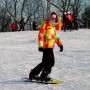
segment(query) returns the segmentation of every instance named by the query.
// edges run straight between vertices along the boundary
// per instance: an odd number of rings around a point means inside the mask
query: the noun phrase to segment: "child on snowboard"
[[[38,79],[42,81],[49,81],[53,78],[51,78],[48,76],[51,72],[52,67],[54,66],[55,60],[53,51],[54,45],[56,42],[57,44],[60,48],[60,52],[64,51],[63,50],[63,45],[60,38],[56,32],[55,29],[55,23],[59,22],[58,21],[58,17],[56,13],[54,12],[53,11],[50,15],[49,20],[43,23],[41,26],[38,36],[38,42],[39,46],[38,50],[41,52],[43,52],[42,62],[37,65],[34,69],[32,69],[29,75],[29,79],[31,80],[36,79],[34,80],[38,80]],[[40,73],[41,72],[40,78],[38,75],[40,74]]]

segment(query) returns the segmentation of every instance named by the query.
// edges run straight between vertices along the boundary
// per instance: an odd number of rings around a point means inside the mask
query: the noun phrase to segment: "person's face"
[[[55,13],[54,15],[53,13],[51,16],[51,20],[54,24],[55,23],[56,17]]]

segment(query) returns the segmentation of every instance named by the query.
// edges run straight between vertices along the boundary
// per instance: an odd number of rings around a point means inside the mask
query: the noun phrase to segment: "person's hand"
[[[62,52],[63,50],[63,46],[60,46],[60,50],[58,51]]]
[[[43,48],[38,48],[38,51],[43,52]]]

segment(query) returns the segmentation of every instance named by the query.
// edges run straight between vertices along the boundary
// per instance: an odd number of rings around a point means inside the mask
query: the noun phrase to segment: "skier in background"
[[[26,23],[25,22],[23,17],[20,21],[20,32],[22,30],[23,32],[25,28],[24,28]]]
[[[63,45],[61,40],[55,29],[55,23],[59,22],[58,21],[58,17],[56,13],[54,12],[53,11],[50,15],[50,16],[46,22],[43,22],[40,28],[40,30],[38,36],[38,43],[39,45],[38,50],[41,52],[43,52],[42,62],[38,64],[35,68],[30,71],[29,78],[30,80],[34,79],[38,80],[38,79],[42,81],[49,81],[53,79],[48,76],[51,72],[51,70],[54,65],[55,61],[53,49],[54,48],[54,44],[57,43],[58,47],[60,48],[60,52],[64,51],[63,50]],[[38,76],[40,73],[40,77]]]
[[[17,29],[16,23],[14,21],[11,25],[12,32],[16,31]]]
[[[62,19],[61,17],[58,17],[58,23],[54,26],[56,26],[56,30],[62,30],[62,24],[63,26]]]
[[[66,17],[68,20],[67,21],[68,25],[67,29],[69,29],[71,31],[73,28],[73,17],[70,12],[67,12]]]
[[[38,28],[37,23],[35,20],[33,23],[33,30],[37,30],[37,26]]]
[[[66,33],[66,29],[68,24],[68,18],[66,17],[67,13],[65,12],[63,15],[63,22],[62,31],[63,29]]]
[[[74,14],[73,16],[74,18],[73,23],[74,25],[73,26],[74,30],[78,30],[78,21],[77,14]]]
[[[70,12],[65,12],[63,16],[63,24],[62,31],[63,29],[66,33],[66,29],[70,29],[70,32],[73,28],[73,17]]]

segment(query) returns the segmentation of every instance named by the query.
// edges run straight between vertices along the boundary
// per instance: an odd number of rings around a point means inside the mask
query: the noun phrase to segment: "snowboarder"
[[[70,29],[70,32],[73,28],[72,24],[73,22],[73,15],[72,17],[71,12],[67,12],[66,18],[68,19],[68,28],[66,29]]]
[[[35,68],[30,71],[29,75],[29,79],[31,80],[36,79],[36,80],[38,79],[42,81],[49,81],[53,79],[48,76],[51,72],[51,70],[54,65],[55,61],[53,49],[54,48],[54,44],[57,43],[57,44],[60,48],[60,52],[64,51],[63,50],[63,45],[61,40],[55,29],[55,23],[59,22],[58,21],[58,17],[56,13],[54,12],[53,11],[50,15],[50,17],[48,21],[42,23],[41,28],[40,26],[40,30],[38,36],[38,42],[39,46],[38,50],[41,52],[43,52],[42,62],[38,64]],[[38,76],[40,73],[40,77]]]

